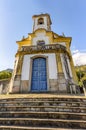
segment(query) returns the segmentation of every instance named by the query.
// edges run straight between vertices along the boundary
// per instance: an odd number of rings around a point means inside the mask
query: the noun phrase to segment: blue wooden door
[[[46,66],[46,59],[44,58],[37,58],[33,60],[32,69],[32,75],[31,86],[31,90],[34,91],[40,92],[41,91],[46,91],[47,89],[47,79]]]

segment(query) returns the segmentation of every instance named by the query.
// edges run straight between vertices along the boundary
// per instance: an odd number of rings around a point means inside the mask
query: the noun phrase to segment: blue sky
[[[35,14],[45,13],[49,13],[51,17],[52,21],[52,31],[54,31],[56,33],[61,35],[64,31],[64,33],[66,36],[70,36],[72,37],[72,41],[71,50],[75,50],[74,51],[78,50],[78,52],[84,52],[86,55],[86,39],[85,41],[86,35],[86,0],[0,0],[0,70],[1,70],[9,68],[13,68],[14,64],[15,54],[17,50],[17,46],[16,42],[17,40],[21,40],[24,35],[25,37],[30,33],[32,32],[32,24],[33,26],[32,16]]]

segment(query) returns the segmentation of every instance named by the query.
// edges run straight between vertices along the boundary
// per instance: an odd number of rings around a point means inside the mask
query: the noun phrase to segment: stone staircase
[[[86,130],[86,97],[82,96],[71,96],[65,95],[47,94],[28,94],[24,95],[20,94],[21,95],[13,94],[15,95],[11,95],[3,96],[5,95],[0,96],[0,130],[74,130],[81,130],[85,129]]]

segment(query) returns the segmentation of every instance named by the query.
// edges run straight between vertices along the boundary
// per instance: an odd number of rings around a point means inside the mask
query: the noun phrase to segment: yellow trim
[[[58,70],[57,68],[58,72],[59,73],[63,73],[62,63],[61,62],[60,53],[56,53],[56,58],[57,66]]]
[[[73,79],[77,85],[78,82],[78,79],[77,78],[75,69],[72,57],[71,57],[70,62],[71,69],[72,71]]]
[[[49,43],[52,44],[57,42],[61,43],[59,42],[65,42],[66,43],[66,47],[69,48],[71,43],[72,38],[70,37],[66,37],[60,36],[57,34],[51,31],[47,31],[44,29],[39,29],[37,30],[33,33],[29,34],[27,38],[24,38],[20,41],[15,42],[17,43],[19,47],[23,46],[27,46],[32,45],[33,38],[37,37],[36,36],[36,33],[40,32],[38,33],[42,32],[45,32],[46,36],[50,37],[49,38]]]

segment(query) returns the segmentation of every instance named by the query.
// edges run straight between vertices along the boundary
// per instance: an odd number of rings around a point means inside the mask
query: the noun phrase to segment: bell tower
[[[44,29],[48,31],[51,31],[51,27],[52,21],[51,23],[50,15],[48,14],[41,14],[39,15],[35,15],[32,17],[34,22],[33,25],[33,32],[39,29]]]

